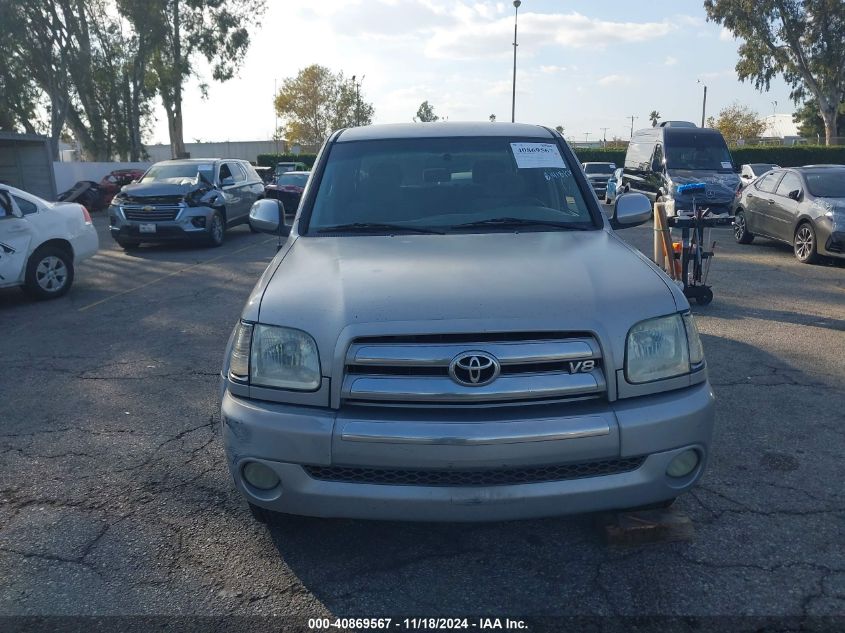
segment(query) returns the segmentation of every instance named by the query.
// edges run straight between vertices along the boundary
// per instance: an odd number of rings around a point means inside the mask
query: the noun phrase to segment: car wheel
[[[223,215],[220,211],[214,211],[209,224],[208,233],[208,244],[213,247],[218,247],[222,245],[224,241],[225,231],[225,223]]]
[[[797,259],[801,262],[807,264],[812,264],[818,262],[817,246],[815,232],[812,225],[808,222],[803,222],[798,227],[795,233],[794,240],[794,252]]]
[[[131,240],[123,238],[116,238],[116,241],[119,246],[125,250],[131,250],[139,247],[141,241],[135,240]]]
[[[25,277],[25,291],[38,300],[62,297],[70,288],[74,279],[73,257],[68,250],[54,246],[43,246],[35,251],[28,261]]]
[[[735,241],[740,244],[750,244],[755,236],[748,231],[746,219],[743,211],[737,210],[734,220],[734,231]]]

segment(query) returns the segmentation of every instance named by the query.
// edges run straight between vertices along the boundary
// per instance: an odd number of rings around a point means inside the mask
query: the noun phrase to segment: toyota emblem
[[[457,383],[464,386],[477,387],[489,384],[498,377],[501,368],[498,359],[488,353],[477,351],[468,351],[457,355],[451,362],[449,366],[449,376]]]
[[[149,205],[142,207],[142,209],[145,212],[151,212],[155,210],[155,207]]]

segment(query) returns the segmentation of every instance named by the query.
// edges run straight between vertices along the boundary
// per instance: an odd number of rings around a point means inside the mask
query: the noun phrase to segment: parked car
[[[822,256],[845,258],[845,165],[811,165],[803,167],[773,170],[744,188],[738,202],[734,222],[734,238],[741,244],[750,244],[757,235],[792,244],[796,258],[803,263],[814,263]]]
[[[107,208],[110,204],[114,196],[125,186],[130,184],[134,181],[141,179],[145,172],[143,169],[120,169],[112,171],[101,179],[99,186],[101,194],[101,199],[98,208]]]
[[[704,183],[706,188],[703,194],[696,194],[696,204],[701,208],[709,208],[712,215],[731,215],[740,181],[725,140],[719,131],[711,128],[681,127],[674,125],[645,129],[635,132],[629,144],[623,169],[622,185],[627,191],[643,193],[653,201],[668,203],[670,215],[692,211],[693,193],[678,193],[678,185],[694,183]]]
[[[256,172],[261,178],[265,185],[273,183],[275,179],[275,175],[274,168],[270,167],[262,166],[255,166],[254,168]]]
[[[327,141],[292,226],[285,223],[277,200],[259,200],[249,216],[257,230],[288,237],[248,299],[230,338],[221,375],[222,436],[233,481],[260,519],[266,510],[305,515],[410,520],[499,520],[665,504],[696,484],[708,458],[715,409],[701,344],[683,291],[615,234],[613,229],[647,222],[652,204],[641,193],[618,196],[611,218],[604,215],[572,150],[557,132],[534,124],[432,123],[363,126],[336,131]]]
[[[57,197],[57,201],[62,202],[74,202],[83,206],[90,211],[96,211],[102,208],[103,193],[98,183],[93,181],[78,181],[69,189],[60,193]]]
[[[750,164],[743,164],[740,168],[740,174],[741,186],[743,187],[770,170],[779,168],[779,165],[766,163],[754,163]]]
[[[126,249],[134,248],[143,242],[158,242],[176,240],[199,240],[211,246],[219,246],[223,243],[226,228],[248,222],[249,209],[253,203],[264,195],[264,186],[259,176],[247,161],[232,159],[191,159],[163,161],[151,166],[138,183],[127,185],[115,196],[109,209],[111,235],[120,246]]]
[[[300,162],[278,162],[275,167],[275,177],[278,177],[282,174],[289,171],[306,171],[310,168],[304,163]]]
[[[582,167],[587,177],[589,183],[592,187],[600,200],[605,198],[607,182],[616,169],[616,164],[609,162],[584,162]]]
[[[53,203],[8,185],[1,185],[0,190],[0,287],[21,286],[33,297],[39,299],[57,298],[67,293],[73,282],[76,265],[95,254],[99,246],[97,233],[86,207],[75,203]]]
[[[310,172],[306,171],[290,171],[280,175],[273,184],[265,186],[265,197],[270,198],[277,199],[283,202],[286,213],[295,214],[298,207],[306,184],[307,184]]]
[[[609,204],[612,204],[615,200],[617,196],[623,192],[620,188],[622,177],[622,168],[617,168],[607,182],[606,185],[605,197],[604,201]]]

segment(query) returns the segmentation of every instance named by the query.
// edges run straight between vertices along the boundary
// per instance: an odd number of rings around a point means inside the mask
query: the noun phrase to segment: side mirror
[[[613,212],[611,219],[611,226],[615,229],[627,228],[639,225],[644,223],[651,219],[653,211],[651,201],[644,195],[640,193],[628,193],[618,196],[616,199]]]
[[[226,177],[221,180],[221,186],[231,186],[235,184],[235,181],[233,177],[229,176],[230,177]]]
[[[789,192],[788,192],[787,196],[791,199],[799,202],[802,196],[802,193],[800,189],[796,189]]]
[[[283,203],[279,200],[275,199],[264,198],[257,201],[253,204],[249,214],[249,223],[252,228],[260,232],[278,235],[280,237],[287,237],[290,233],[290,227],[285,225],[284,221],[285,211]]]

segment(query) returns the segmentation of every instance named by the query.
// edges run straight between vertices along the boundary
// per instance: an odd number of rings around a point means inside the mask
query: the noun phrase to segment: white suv
[[[44,299],[60,297],[68,291],[74,278],[74,266],[82,260],[96,254],[99,245],[97,233],[87,209],[81,205],[73,203],[52,203],[10,186],[0,184],[0,287],[21,286],[35,298]]]

